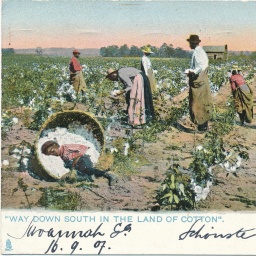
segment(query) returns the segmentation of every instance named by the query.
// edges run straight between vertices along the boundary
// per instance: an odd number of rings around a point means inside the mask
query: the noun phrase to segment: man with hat
[[[187,75],[189,78],[189,104],[190,116],[193,123],[197,124],[199,131],[206,131],[208,128],[208,121],[210,118],[213,109],[212,98],[208,77],[208,57],[203,48],[199,46],[200,40],[198,35],[193,34],[186,40],[190,43],[190,48],[194,51],[192,56],[190,69],[186,70]]]
[[[103,177],[107,179],[109,183],[109,187],[113,185],[113,183],[117,181],[117,176],[111,174],[106,171],[102,171],[94,168],[90,156],[86,154],[86,153],[89,148],[84,145],[78,144],[64,144],[60,146],[57,142],[58,141],[50,140],[44,143],[41,147],[41,152],[46,155],[59,156],[64,162],[66,168],[72,169],[76,169],[80,174],[85,175],[95,175],[96,178]]]
[[[153,52],[151,50],[150,46],[143,46],[142,49],[143,55],[141,59],[141,70],[145,73],[149,80],[152,93],[154,93],[155,92],[157,88],[156,87],[156,82],[152,67],[151,61],[149,57]]]
[[[86,90],[86,85],[82,72],[82,67],[78,59],[80,55],[80,52],[77,50],[73,50],[73,56],[70,61],[69,65],[70,75],[70,82],[73,86],[76,93],[77,94],[81,91],[85,92]]]

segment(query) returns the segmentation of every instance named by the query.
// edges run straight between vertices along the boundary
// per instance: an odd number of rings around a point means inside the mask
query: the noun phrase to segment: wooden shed
[[[203,46],[203,48],[207,54],[209,59],[218,59],[227,60],[228,56],[228,49],[227,45],[222,45],[224,46]]]

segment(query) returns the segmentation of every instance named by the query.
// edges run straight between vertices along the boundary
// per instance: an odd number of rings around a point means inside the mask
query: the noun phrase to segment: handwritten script
[[[216,238],[228,239],[233,238],[248,239],[256,236],[255,229],[256,228],[247,229],[241,228],[238,230],[234,232],[226,233],[218,233],[214,232],[210,233],[204,231],[205,225],[204,223],[202,226],[198,227],[197,222],[200,220],[196,220],[198,221],[195,221],[189,229],[189,230],[184,232],[179,235],[179,240],[184,240],[187,238],[195,238],[204,239],[213,238],[218,239]],[[214,229],[214,227],[211,228]]]
[[[34,225],[32,220],[26,229],[26,231],[21,236],[17,236],[8,234],[8,236],[17,239],[21,239],[25,237],[53,238],[49,246],[43,254],[54,253],[58,254],[64,249],[59,247],[59,243],[62,238],[67,238],[72,239],[72,244],[70,247],[71,251],[70,254],[73,254],[79,246],[79,242],[76,240],[83,238],[95,238],[96,242],[95,240],[93,247],[97,249],[100,255],[102,251],[107,245],[107,238],[112,239],[116,237],[121,234],[125,235],[132,230],[132,224],[125,225],[122,223],[116,223],[113,229],[108,236],[104,231],[103,233],[103,223],[100,223],[95,229],[91,229],[75,231],[56,230],[53,228],[46,230],[42,228],[38,228]],[[108,249],[112,249],[109,246]],[[79,250],[83,250],[80,247]]]

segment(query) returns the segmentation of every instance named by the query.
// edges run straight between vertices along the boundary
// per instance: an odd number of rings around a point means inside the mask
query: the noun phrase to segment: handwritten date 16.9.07
[[[112,233],[110,234],[110,238],[114,238],[120,234],[123,233],[126,237],[126,233],[132,231],[131,224],[126,225],[123,229],[122,227],[122,223],[119,223],[115,225],[115,226]],[[86,234],[81,231],[75,232],[71,237],[71,238],[75,238],[76,236],[81,237],[86,237],[90,236],[95,237],[98,235],[100,236],[104,236],[106,234],[104,233],[99,232],[99,230],[103,223],[101,223],[93,234],[89,232],[89,234],[85,235]],[[58,241],[61,236],[54,240],[53,240],[44,254],[53,253],[57,252],[57,250],[62,252],[63,248],[59,248],[59,250],[58,249]],[[98,248],[99,249],[98,254],[99,255],[106,246],[106,240],[99,240],[94,243],[94,248]],[[71,252],[69,253],[72,254],[78,249],[78,250],[82,251],[81,247],[78,248],[79,243],[78,241],[74,241],[70,247]],[[109,246],[108,249],[112,249]]]

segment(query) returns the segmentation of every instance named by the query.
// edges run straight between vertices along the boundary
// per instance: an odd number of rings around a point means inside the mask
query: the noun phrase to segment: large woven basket
[[[38,163],[38,167],[37,168],[42,170],[40,172],[44,171],[47,177],[48,176],[49,176],[54,179],[59,179],[61,178],[56,176],[50,171],[52,170],[47,169],[40,160],[38,156],[38,153],[40,149],[38,147],[38,141],[42,134],[43,130],[53,129],[57,127],[69,128],[68,127],[69,124],[77,121],[82,125],[86,125],[92,132],[95,138],[99,143],[101,147],[100,153],[101,151],[102,153],[105,146],[105,144],[104,131],[101,125],[97,119],[90,113],[79,110],[64,110],[66,111],[59,112],[52,115],[48,118],[42,126],[36,138],[35,143],[36,158]]]

